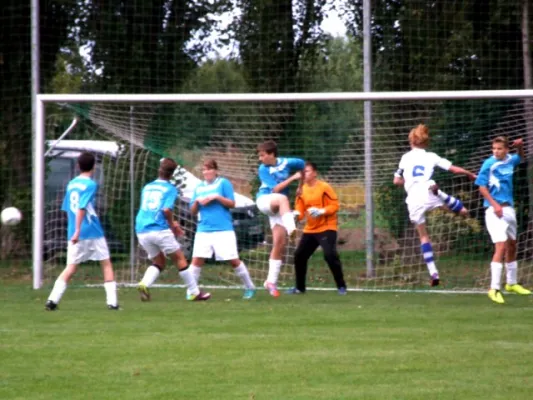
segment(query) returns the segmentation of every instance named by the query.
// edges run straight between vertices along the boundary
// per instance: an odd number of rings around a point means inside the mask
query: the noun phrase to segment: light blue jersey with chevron
[[[227,208],[218,201],[214,200],[205,205],[199,205],[197,218],[198,218],[197,232],[208,232],[229,231],[234,230],[232,216],[228,208]],[[235,200],[233,185],[228,179],[222,177],[218,177],[212,182],[202,181],[195,189],[190,204],[192,205],[194,201],[200,199],[213,195],[218,195],[231,200]]]
[[[261,184],[256,197],[258,198],[263,195],[272,193],[274,187],[288,178],[292,172],[303,170],[305,166],[304,160],[297,158],[276,157],[276,165],[269,165],[261,164],[258,170],[258,173]],[[281,193],[288,196],[288,188],[285,188]]]
[[[475,184],[479,186],[484,186],[488,188],[491,196],[498,204],[507,203],[512,206],[514,202],[513,199],[513,177],[514,169],[521,161],[520,155],[514,154],[512,155],[507,155],[505,159],[500,160],[493,156],[490,157],[484,161],[476,179]],[[486,200],[484,200],[484,206],[489,207],[490,203]]]
[[[170,228],[163,212],[164,209],[173,210],[178,195],[176,187],[168,181],[162,179],[158,179],[145,185],[142,190],[141,197],[141,205],[136,217],[135,229],[137,233],[142,233],[165,230]]]
[[[82,222],[80,231],[79,240],[94,239],[104,237],[104,232],[95,210],[94,202],[98,187],[95,181],[86,176],[78,176],[70,181],[67,186],[65,196],[62,205],[62,210],[66,212],[68,217],[68,230],[67,228],[68,241],[73,236],[76,228],[76,216],[79,209],[85,210],[85,216]]]

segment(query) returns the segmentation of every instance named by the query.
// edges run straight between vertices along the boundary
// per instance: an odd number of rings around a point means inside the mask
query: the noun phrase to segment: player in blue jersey
[[[235,273],[241,280],[245,288],[243,299],[251,299],[255,295],[256,289],[250,277],[247,267],[239,258],[237,247],[237,241],[233,226],[232,216],[229,210],[235,206],[235,199],[233,186],[228,179],[218,176],[218,163],[214,160],[208,160],[203,163],[202,171],[204,179],[195,189],[190,203],[191,211],[197,218],[198,223],[194,241],[192,260],[190,268],[198,282],[205,259],[211,258],[214,254],[216,261],[229,261],[233,268]]]
[[[495,248],[491,264],[491,283],[488,295],[491,300],[500,304],[504,304],[504,299],[500,291],[501,285],[501,278],[504,258],[506,263],[506,291],[524,295],[528,295],[532,292],[517,283],[517,226],[516,215],[513,205],[513,177],[514,169],[524,158],[523,141],[519,138],[512,143],[512,147],[516,148],[518,154],[509,154],[509,143],[507,138],[499,136],[492,140],[492,151],[493,155],[484,161],[475,182],[479,187],[480,192],[484,198],[485,214],[485,224]]]
[[[273,297],[279,297],[277,282],[281,267],[287,239],[287,235],[292,236],[296,228],[293,214],[291,210],[288,195],[288,188],[291,183],[299,180],[301,188],[302,171],[305,166],[304,160],[297,158],[278,157],[277,143],[270,140],[259,145],[257,149],[260,162],[258,173],[261,184],[256,199],[256,203],[259,210],[269,217],[273,240],[273,247],[270,254],[268,276],[263,285]]]
[[[95,163],[95,158],[92,154],[84,152],[77,158],[80,174],[68,183],[62,206],[62,210],[67,213],[68,221],[68,228],[67,266],[56,280],[51,293],[44,308],[50,311],[56,310],[70,280],[76,271],[78,265],[89,260],[100,261],[104,278],[104,287],[106,294],[106,302],[110,310],[118,310],[119,306],[117,301],[116,284],[112,265],[107,244],[101,224],[95,210],[94,203],[98,185],[91,179]]]
[[[142,279],[137,286],[142,301],[149,301],[151,297],[149,288],[154,283],[165,266],[167,256],[176,265],[189,293],[188,300],[209,300],[211,294],[201,292],[198,288],[196,281],[188,266],[187,261],[175,237],[184,235],[178,222],[174,220],[173,213],[174,205],[178,195],[177,188],[169,182],[178,164],[170,158],[162,158],[158,172],[158,179],[145,185],[141,194],[141,205],[136,217],[135,228],[139,244],[143,247],[152,263],[147,269]]]

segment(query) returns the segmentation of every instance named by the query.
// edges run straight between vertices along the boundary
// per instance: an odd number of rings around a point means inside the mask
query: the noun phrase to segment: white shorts
[[[271,204],[272,194],[266,194],[261,196],[256,200],[256,204],[260,212],[268,216],[271,230],[275,225],[283,226],[283,222],[280,214],[272,212],[271,208]]]
[[[212,257],[214,252],[215,258],[218,261],[224,261],[238,259],[239,257],[237,247],[237,239],[234,231],[217,231],[215,232],[197,232],[195,235],[192,257],[208,259]]]
[[[180,250],[180,246],[174,235],[170,229],[155,231],[137,234],[140,246],[147,252],[149,260],[155,258],[159,253],[163,253],[165,256]]]
[[[517,234],[517,228],[516,213],[513,207],[507,206],[502,207],[503,213],[502,219],[496,216],[493,207],[487,207],[485,214],[485,223],[490,236],[493,243],[505,242],[509,239],[516,240]]]
[[[426,193],[420,195],[415,201],[407,203],[410,221],[416,225],[422,224],[426,222],[425,216],[426,212],[430,211],[437,208],[441,207],[445,204],[440,198],[436,196],[431,192],[427,191]]]
[[[74,244],[70,241],[68,242],[67,253],[67,265],[73,264],[77,265],[90,260],[95,261],[100,261],[109,259],[110,257],[106,240],[103,236],[102,238],[81,240]]]

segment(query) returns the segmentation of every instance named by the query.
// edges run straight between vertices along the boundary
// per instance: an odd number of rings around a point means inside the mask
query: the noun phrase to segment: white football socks
[[[108,305],[115,307],[118,305],[116,282],[114,281],[110,281],[112,282],[104,282],[104,287],[106,294],[106,301]]]
[[[491,284],[490,289],[500,290],[501,286],[501,276],[503,268],[503,264],[501,263],[495,262],[491,262]]]
[[[506,263],[506,283],[509,285],[513,285],[518,283],[517,278],[517,263],[518,262],[514,261],[512,262]]]
[[[58,304],[67,288],[67,284],[63,279],[59,278],[55,281],[55,282],[54,286],[52,290],[48,299],[48,300],[54,302],[52,303]]]
[[[235,268],[234,269],[235,274],[240,278],[242,282],[246,289],[255,289],[255,285],[253,283],[249,274],[249,272],[246,266],[242,261],[239,266]]]
[[[155,265],[150,265],[145,272],[145,273],[140,283],[141,283],[147,287],[151,287],[153,284],[157,279],[160,274],[160,269],[154,266]]]
[[[281,268],[282,262],[282,260],[277,260],[269,259],[269,266],[268,275],[266,280],[270,283],[275,284],[277,283]]]
[[[200,291],[197,285],[196,280],[191,271],[190,271],[188,267],[187,269],[179,271],[179,274],[182,279],[187,287],[187,293],[188,293],[194,296],[199,294],[201,292]]]

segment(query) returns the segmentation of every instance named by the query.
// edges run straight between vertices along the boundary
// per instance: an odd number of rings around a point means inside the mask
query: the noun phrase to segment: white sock
[[[104,287],[106,294],[106,300],[107,304],[113,306],[117,306],[118,304],[117,295],[116,284],[115,280],[110,282],[104,282]]]
[[[490,288],[493,289],[500,290],[501,284],[501,275],[503,268],[503,264],[501,263],[495,262],[491,262],[491,284]]]
[[[512,262],[506,263],[506,283],[510,285],[518,284],[517,279],[517,263],[518,262],[514,261]]]
[[[187,269],[179,271],[179,274],[182,279],[187,287],[187,293],[192,295],[196,295],[200,293],[200,292],[197,285],[196,280],[189,268],[187,268]]]
[[[67,283],[62,279],[58,278],[55,282],[53,289],[48,299],[56,304],[58,304],[60,301],[67,287]]]
[[[147,287],[151,287],[153,284],[157,279],[160,274],[160,269],[154,266],[155,265],[150,265],[145,272],[145,273],[140,283],[144,284]]]
[[[281,217],[283,225],[287,231],[288,235],[292,234],[296,228],[295,222],[294,220],[294,216],[292,212],[288,212]]]
[[[282,262],[282,260],[277,260],[269,259],[269,266],[268,275],[266,280],[270,283],[275,284],[277,283],[281,268]]]
[[[191,264],[189,267],[189,268],[197,283],[199,282],[200,277],[202,269],[202,268]]]
[[[255,289],[255,285],[253,283],[249,274],[249,272],[246,266],[242,261],[239,266],[235,268],[234,269],[235,274],[240,278],[242,282],[246,289]]]

